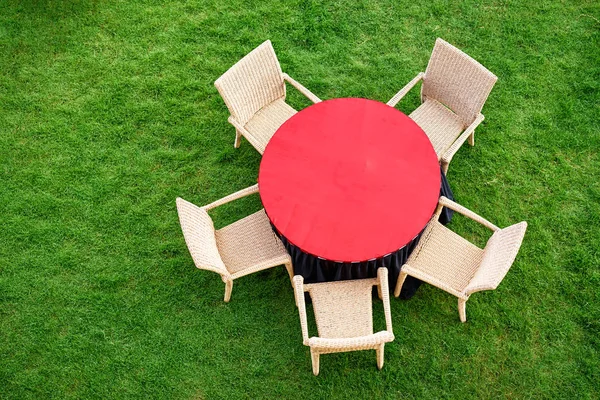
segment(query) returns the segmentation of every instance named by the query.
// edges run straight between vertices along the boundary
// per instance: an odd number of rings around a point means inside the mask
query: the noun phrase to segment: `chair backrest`
[[[215,81],[215,86],[224,100],[231,114],[240,124],[245,125],[252,116],[264,106],[286,95],[285,85],[282,75],[282,71],[271,42],[267,40],[240,60]]]
[[[465,294],[470,294],[479,291],[496,289],[505,276],[512,265],[520,248],[528,224],[524,221],[519,223],[497,231],[491,236],[486,245],[481,263],[475,274],[465,289]]]
[[[497,77],[475,60],[460,50],[439,38],[436,42],[423,79],[422,92],[422,97],[435,99],[446,106],[458,115],[466,126],[470,125],[480,112],[496,81]]]
[[[214,224],[207,211],[195,205],[180,198],[177,198],[176,203],[180,222],[186,243],[195,264],[197,268],[208,270],[224,275],[229,274],[220,256],[216,242]]]

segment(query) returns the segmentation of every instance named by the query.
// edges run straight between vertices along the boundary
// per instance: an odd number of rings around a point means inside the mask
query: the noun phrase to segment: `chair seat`
[[[233,275],[241,276],[266,268],[290,262],[290,258],[280,240],[275,235],[263,209],[214,232],[221,258],[228,272]]]
[[[463,123],[458,116],[442,104],[434,99],[427,98],[420,106],[409,115],[425,132],[429,138],[439,159],[454,142],[459,136],[464,129]]]
[[[297,111],[290,106],[285,102],[284,98],[280,98],[263,107],[246,123],[245,128],[253,137],[257,143],[256,148],[262,154],[265,149],[267,144],[276,131],[280,126],[297,112]]]
[[[319,338],[351,338],[373,335],[372,306],[372,289],[375,279],[361,279],[311,284],[306,285],[312,300]]]
[[[429,232],[424,234],[419,245],[418,253],[411,256],[407,262],[409,270],[423,273],[448,286],[461,294],[475,274],[482,260],[484,251],[436,221],[429,224],[434,224]]]

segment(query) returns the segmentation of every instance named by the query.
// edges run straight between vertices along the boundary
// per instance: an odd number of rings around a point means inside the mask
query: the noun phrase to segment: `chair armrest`
[[[441,196],[439,200],[439,204],[445,207],[447,207],[475,221],[479,223],[493,231],[497,231],[501,229],[484,218],[463,206],[457,203],[450,200],[444,196]]]
[[[305,87],[285,73],[282,73],[283,79],[288,82],[305,96],[314,103],[318,103],[322,101],[322,100]]]
[[[207,211],[214,208],[232,201],[246,196],[251,194],[258,193],[259,189],[258,188],[258,184],[254,185],[236,192],[222,198],[216,201],[202,207],[202,209]]]
[[[443,163],[449,164],[454,155],[467,139],[474,131],[477,127],[484,119],[484,115],[480,113],[476,118],[459,137],[454,142],[442,156],[440,160]]]
[[[422,80],[424,76],[424,72],[421,72],[392,97],[386,104],[392,107],[395,107],[398,102],[420,81]]]
[[[303,283],[304,279],[301,275],[295,275],[293,279],[294,290],[294,294],[296,299],[296,303],[298,308],[303,340],[303,344],[308,346],[309,339],[308,335],[307,318],[305,302],[304,291]]]

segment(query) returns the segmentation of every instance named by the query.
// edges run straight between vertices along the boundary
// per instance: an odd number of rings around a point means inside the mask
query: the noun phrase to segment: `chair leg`
[[[383,300],[382,295],[381,289],[381,285],[379,284],[378,283],[377,288],[378,296],[380,300]]]
[[[293,279],[294,275],[293,268],[291,263],[286,263],[285,266],[289,276],[290,280],[292,283],[293,285]]]
[[[472,146],[474,146],[475,142],[474,141],[474,131],[468,138],[468,143]]]
[[[377,362],[377,366],[379,370],[381,370],[383,366],[384,362],[384,348],[385,344],[383,342],[376,350]]]
[[[442,161],[441,164],[442,170],[445,176],[446,174],[447,176],[447,172],[449,167],[449,163],[447,162]]]
[[[234,148],[239,148],[241,142],[241,138],[242,134],[236,129],[236,136],[234,144]]]
[[[394,291],[394,297],[399,297],[401,290],[402,287],[407,276],[407,274],[401,271]]]
[[[316,377],[319,373],[319,364],[320,354],[315,351],[311,348],[311,356],[313,373]]]
[[[462,299],[458,299],[458,306],[459,316],[462,323],[466,322],[466,300]]]
[[[229,302],[231,297],[233,282],[232,280],[228,280],[226,281],[225,282],[225,293],[224,300],[225,302]]]

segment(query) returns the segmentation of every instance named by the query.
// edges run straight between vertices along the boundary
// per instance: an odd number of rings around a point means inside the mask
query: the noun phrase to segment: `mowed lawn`
[[[85,398],[349,398],[600,398],[600,379],[600,4],[596,1],[314,1],[191,1],[0,0],[0,399]],[[516,262],[498,290],[474,294],[467,305],[467,324],[459,323],[455,297],[425,284],[411,301],[391,300],[396,341],[386,346],[385,367],[378,372],[373,351],[326,355],[321,358],[321,375],[313,377],[308,348],[303,345],[292,289],[283,266],[236,280],[231,303],[222,302],[224,285],[216,274],[195,269],[176,218],[175,198],[179,196],[201,205],[255,183],[261,157],[247,141],[234,150],[234,129],[227,123],[228,111],[212,83],[236,61],[266,39],[271,39],[284,70],[322,98],[361,97],[385,101],[425,67],[437,36],[445,39],[481,62],[500,78],[483,109],[486,119],[476,132],[476,145],[461,148],[450,166],[448,177],[457,201],[502,227],[524,220],[530,225]],[[255,196],[225,206],[212,213],[219,227],[260,208],[260,199]],[[481,244],[488,232],[463,218],[455,218],[449,227]],[[407,113],[418,105],[418,87],[398,106]],[[290,103],[299,109],[310,104],[289,87]],[[384,325],[380,301],[374,301],[376,329]]]

